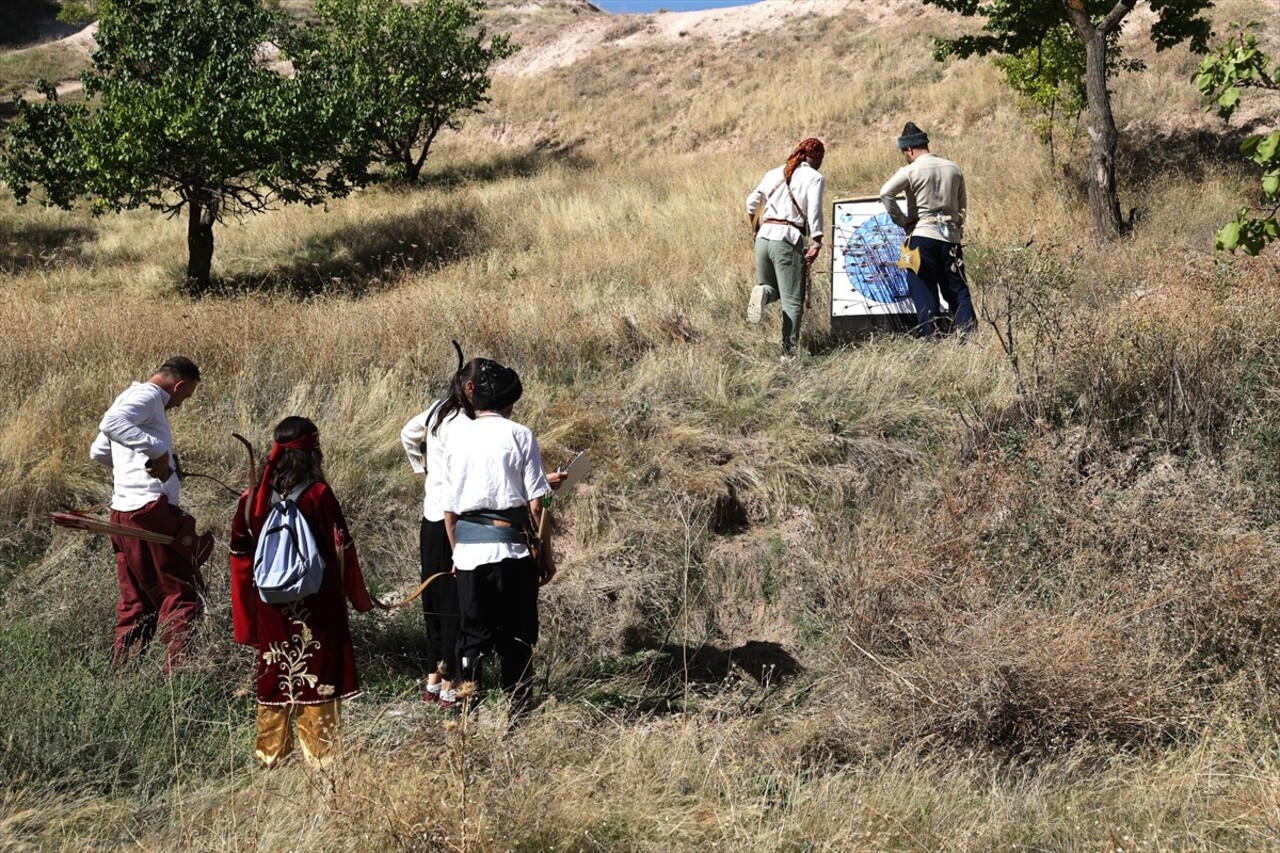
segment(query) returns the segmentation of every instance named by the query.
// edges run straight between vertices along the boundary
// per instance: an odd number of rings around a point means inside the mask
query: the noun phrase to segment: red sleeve
[[[246,517],[246,506],[249,493],[247,489],[240,497],[232,522],[229,542],[230,554],[230,592],[234,642],[242,644],[255,645],[257,641],[256,613],[258,598],[253,582],[253,570],[254,542]]]
[[[366,612],[373,609],[374,605],[368,594],[355,545],[348,528],[340,505],[335,495],[326,483],[320,482],[312,486],[299,500],[299,505],[309,520],[314,522],[313,531],[321,548],[326,551],[326,562],[329,567],[341,566],[343,588],[347,599],[357,611]]]

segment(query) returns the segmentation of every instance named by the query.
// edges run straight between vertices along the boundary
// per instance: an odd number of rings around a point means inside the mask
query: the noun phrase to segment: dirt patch
[[[96,34],[99,25],[95,22],[79,29],[59,22],[48,22],[41,27],[41,38],[39,43],[11,52],[16,55],[45,48],[53,43],[75,51],[87,59],[93,50],[97,48]]]

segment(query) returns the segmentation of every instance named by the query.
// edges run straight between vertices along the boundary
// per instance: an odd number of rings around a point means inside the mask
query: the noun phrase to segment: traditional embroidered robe
[[[318,593],[284,605],[262,602],[252,584],[252,553],[243,513],[244,495],[232,529],[232,598],[233,626],[236,642],[256,642],[258,653],[257,701],[264,705],[315,705],[355,696],[359,691],[346,605],[348,600],[357,611],[366,612],[374,606],[367,593],[356,550],[337,499],[326,483],[317,481],[298,498],[299,507],[325,557],[326,573]],[[342,548],[343,560],[339,567],[337,547]]]
[[[253,646],[257,644],[256,616],[259,599],[253,580],[253,563],[255,544],[246,515],[246,508],[252,490],[245,490],[241,495],[232,521],[229,544],[230,554],[230,597],[234,642]]]

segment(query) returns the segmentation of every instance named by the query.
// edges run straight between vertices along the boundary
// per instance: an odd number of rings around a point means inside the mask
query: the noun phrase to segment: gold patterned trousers
[[[293,751],[293,719],[296,718],[297,733],[305,759],[313,767],[324,770],[340,752],[340,699],[316,705],[258,705],[256,757],[264,767],[271,768]]]

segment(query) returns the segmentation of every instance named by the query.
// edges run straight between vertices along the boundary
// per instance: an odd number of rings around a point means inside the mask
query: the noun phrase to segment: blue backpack
[[[254,583],[263,602],[276,604],[289,603],[314,594],[320,589],[324,576],[325,562],[308,523],[295,502],[312,483],[302,483],[287,496],[277,497],[267,516],[255,549],[253,569]]]

